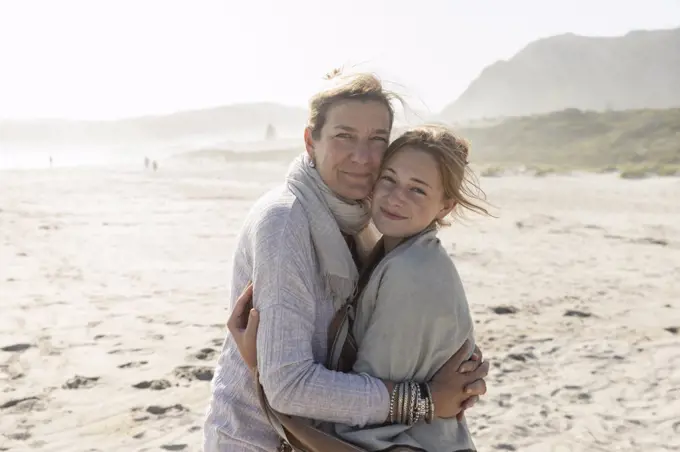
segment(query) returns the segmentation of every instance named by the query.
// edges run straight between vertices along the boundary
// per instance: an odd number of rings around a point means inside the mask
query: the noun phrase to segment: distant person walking
[[[156,172],[158,168],[158,165],[156,161],[154,160],[152,163],[153,171]]]
[[[147,157],[144,158],[144,163],[145,169],[147,169],[148,171],[150,164],[150,159]]]

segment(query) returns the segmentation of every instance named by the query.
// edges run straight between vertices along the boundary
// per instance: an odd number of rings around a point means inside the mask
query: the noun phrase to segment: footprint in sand
[[[77,375],[67,381],[61,388],[68,389],[81,389],[93,387],[100,378],[101,377],[88,377]]]
[[[592,399],[592,398],[591,394],[583,392],[581,393],[580,393],[576,396],[577,400],[578,400],[584,403],[590,403]]]
[[[507,359],[523,362],[525,362],[528,360],[532,359],[536,359],[536,356],[531,352],[522,352],[520,353],[511,353],[507,355]]]
[[[11,399],[1,404],[0,405],[0,410],[7,410],[7,412],[22,413],[29,413],[43,411],[47,410],[44,400],[36,396],[32,396],[23,398]]]
[[[587,318],[592,316],[592,314],[590,313],[578,310],[573,310],[569,309],[571,310],[566,310],[564,314],[565,317],[572,317]]]
[[[639,244],[646,244],[662,246],[664,247],[669,245],[669,241],[668,240],[651,237],[642,237],[644,238],[632,239],[631,241],[632,243]]]
[[[514,314],[518,312],[518,308],[511,306],[497,306],[491,308],[492,312],[499,315]]]
[[[140,389],[163,390],[172,387],[171,383],[167,380],[163,379],[157,379],[159,380],[142,381],[132,385],[132,387]]]
[[[211,348],[204,348],[192,355],[193,358],[204,361],[209,361],[213,360],[216,356],[217,355],[217,351],[215,349]]]
[[[204,381],[212,381],[214,369],[210,367],[200,366],[180,366],[175,368],[173,372],[175,376],[180,379],[190,380],[191,381],[195,380]]]
[[[6,346],[0,347],[0,351],[1,350],[5,352],[22,352],[32,347],[32,345],[27,343],[16,343],[18,344],[14,344]]]
[[[31,438],[31,434],[27,431],[23,431],[25,432],[21,432],[7,435],[8,438],[20,441],[25,441]]]
[[[130,348],[128,349],[114,349],[107,352],[109,354],[113,354],[132,353],[137,353],[143,351],[148,351],[147,349],[139,348]]]
[[[138,361],[128,362],[117,366],[117,367],[122,369],[133,368],[137,368],[142,366],[148,364],[148,361],[147,361],[141,360],[143,361]]]
[[[189,446],[186,444],[167,444],[161,446],[162,449],[170,451],[179,451],[184,450]]]
[[[174,412],[176,413],[188,411],[189,410],[179,403],[174,405],[168,406],[162,407],[164,406],[152,405],[147,407],[145,411],[148,413],[159,416]]]
[[[114,338],[118,338],[121,336],[114,334],[97,334],[99,335],[95,335],[93,339],[96,341],[99,340],[108,338],[112,339]]]
[[[133,415],[133,420],[136,422],[143,422],[149,420],[150,418],[149,414],[160,417],[167,415],[188,412],[189,410],[180,404],[167,406],[151,405],[145,408],[139,407],[134,407],[130,410]],[[134,436],[136,437],[141,437],[145,434],[142,432]],[[142,409],[146,414],[142,414]]]

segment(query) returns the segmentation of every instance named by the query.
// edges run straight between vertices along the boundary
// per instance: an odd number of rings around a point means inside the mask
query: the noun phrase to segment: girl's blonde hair
[[[468,167],[469,142],[445,126],[432,124],[420,126],[409,129],[391,143],[385,153],[383,159],[383,166],[387,164],[391,158],[406,147],[416,148],[432,156],[437,163],[440,173],[445,199],[457,201],[452,213],[459,214],[461,209],[472,211],[485,215],[491,215],[479,202],[486,202],[486,196],[479,185],[476,176]],[[449,225],[444,221],[437,221],[440,226]]]

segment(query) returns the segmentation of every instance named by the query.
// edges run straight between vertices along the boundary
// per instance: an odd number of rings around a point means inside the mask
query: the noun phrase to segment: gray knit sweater
[[[252,208],[238,237],[233,266],[231,301],[232,306],[250,279],[254,282],[254,303],[261,315],[257,341],[258,365],[264,390],[272,407],[280,412],[319,420],[358,426],[382,423],[387,417],[389,409],[389,395],[382,381],[365,374],[347,374],[330,371],[323,366],[327,353],[327,330],[334,313],[333,303],[323,288],[306,215],[299,202],[284,185],[264,195]],[[221,351],[212,384],[212,393],[204,429],[204,452],[274,451],[278,444],[278,437],[268,423],[257,400],[253,378],[241,358],[232,338],[228,335]]]

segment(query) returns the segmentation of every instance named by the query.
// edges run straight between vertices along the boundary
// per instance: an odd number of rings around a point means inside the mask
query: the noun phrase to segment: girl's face
[[[380,174],[373,193],[372,216],[376,227],[384,236],[392,238],[406,238],[421,232],[435,221],[443,219],[453,208],[456,203],[452,200],[446,200],[437,161],[429,154],[415,147],[405,146],[389,158]]]

